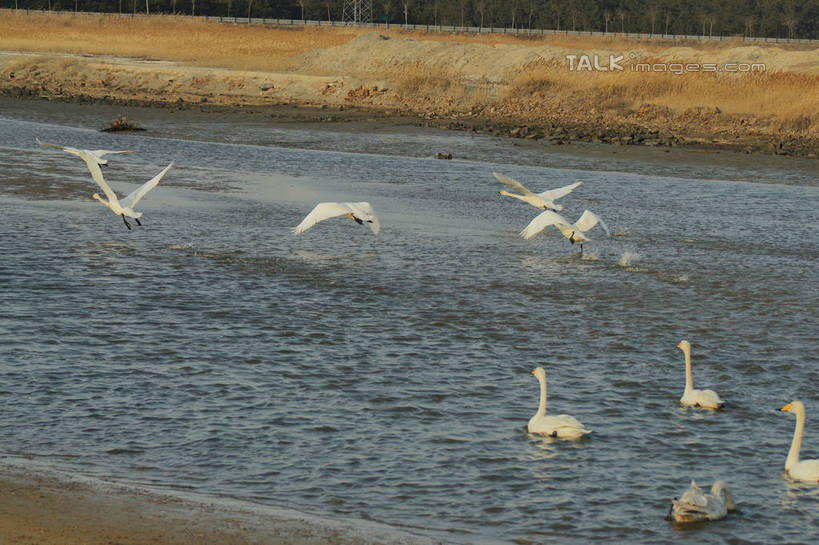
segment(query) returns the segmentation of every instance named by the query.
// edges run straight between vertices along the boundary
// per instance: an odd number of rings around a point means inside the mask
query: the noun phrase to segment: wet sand
[[[386,544],[403,545],[441,543],[398,531],[383,525],[361,521],[349,522],[219,498],[205,498],[179,492],[159,491],[80,477],[31,466],[4,463],[0,473],[0,543],[27,545],[141,545],[153,543],[165,545],[252,545]]]

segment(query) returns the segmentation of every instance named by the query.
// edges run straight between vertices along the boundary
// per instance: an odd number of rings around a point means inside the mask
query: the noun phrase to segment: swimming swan
[[[736,507],[733,497],[725,482],[721,480],[714,483],[709,494],[704,494],[692,479],[691,486],[679,499],[672,500],[671,517],[675,522],[683,523],[719,520],[725,517],[728,511],[734,511]]]
[[[295,236],[309,229],[319,222],[335,217],[342,216],[346,217],[355,221],[359,224],[367,223],[374,234],[378,234],[380,230],[380,224],[371,206],[368,202],[344,203],[330,202],[318,203],[314,208],[293,230]]]
[[[39,145],[56,149],[72,154],[84,159],[87,163],[88,159],[95,160],[98,165],[105,165],[109,162],[102,157],[111,154],[127,154],[132,153],[132,151],[126,150],[122,151],[100,150],[86,150],[53,144],[42,141],[35,137],[35,139]]]
[[[696,407],[700,407],[714,409],[721,409],[725,404],[713,390],[698,390],[693,388],[690,353],[690,344],[688,340],[683,340],[676,346],[683,351],[685,357],[686,377],[685,389],[682,397],[680,401],[683,405]]]
[[[540,401],[538,411],[529,421],[527,427],[528,432],[535,434],[543,434],[558,438],[575,439],[581,438],[585,434],[591,433],[591,430],[586,430],[582,424],[575,418],[569,415],[545,416],[547,395],[545,370],[541,367],[538,367],[531,372],[538,380],[540,384]]]
[[[581,253],[583,248],[583,243],[591,240],[584,234],[599,223],[608,236],[609,230],[603,221],[596,215],[588,210],[585,210],[579,219],[572,225],[565,217],[550,210],[543,212],[532,220],[519,234],[525,239],[529,239],[541,232],[544,228],[551,225],[555,225],[561,232],[573,244],[580,243]]]
[[[813,483],[819,483],[819,460],[815,459],[805,460],[800,461],[799,458],[806,414],[804,404],[800,401],[795,400],[781,408],[780,411],[785,412],[790,412],[796,414],[796,426],[791,446],[785,464],[785,469],[789,476],[795,480]]]
[[[581,181],[570,185],[536,194],[526,188],[521,184],[513,179],[493,171],[493,175],[502,183],[518,191],[523,194],[511,193],[504,190],[499,191],[499,195],[512,197],[528,203],[537,208],[545,210],[563,210],[562,206],[554,203],[555,200],[569,194],[577,187],[583,183]]]

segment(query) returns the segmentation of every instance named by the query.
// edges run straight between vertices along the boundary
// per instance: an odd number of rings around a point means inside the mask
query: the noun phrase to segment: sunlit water
[[[795,420],[774,410],[795,398],[805,401],[809,416],[802,456],[819,457],[819,406],[817,356],[819,190],[811,177],[770,170],[788,184],[739,182],[734,168],[679,167],[676,176],[618,172],[586,158],[557,169],[547,147],[521,150],[504,140],[450,133],[374,134],[220,123],[156,113],[151,132],[114,135],[98,134],[77,108],[48,124],[49,105],[36,120],[10,111],[0,115],[0,394],[3,406],[1,450],[91,475],[228,496],[337,516],[373,519],[452,542],[772,543],[816,541],[819,487],[793,486],[782,474]],[[585,183],[562,201],[572,222],[587,208],[602,216],[616,237],[595,229],[582,257],[555,228],[525,242],[517,233],[538,211],[498,194],[492,171],[500,171],[540,190],[582,179]],[[121,220],[89,197],[96,191],[81,160],[35,145],[34,138],[85,147],[136,150],[106,166],[106,177],[124,194],[175,161],[161,185],[141,202],[144,226],[128,232]],[[741,510],[722,522],[680,531],[664,520],[671,498],[685,491],[692,477],[702,484],[725,478]],[[524,426],[537,408],[538,387],[529,371],[539,364],[547,370],[550,412],[573,414],[594,432],[586,441],[566,442],[528,436]],[[379,237],[346,219],[330,220],[295,238],[290,231],[318,201],[368,200],[384,226]],[[683,353],[675,347],[683,337],[692,341],[695,386],[716,389],[728,406],[718,413],[680,408],[684,377]],[[440,149],[472,160],[437,161],[429,157]]]

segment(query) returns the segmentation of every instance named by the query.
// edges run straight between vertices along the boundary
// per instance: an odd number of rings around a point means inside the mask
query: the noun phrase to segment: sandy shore
[[[154,543],[165,545],[318,545],[322,544],[353,545],[381,544],[401,545],[442,543],[366,521],[343,521],[244,502],[122,485],[58,472],[19,460],[5,459],[0,470],[0,543],[26,545],[142,545]]]

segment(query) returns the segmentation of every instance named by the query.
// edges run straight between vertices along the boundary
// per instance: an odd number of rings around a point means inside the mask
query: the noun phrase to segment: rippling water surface
[[[749,173],[747,182],[736,167],[630,165],[629,170],[566,154],[562,169],[548,147],[515,148],[510,141],[439,132],[351,132],[189,118],[157,113],[146,133],[107,135],[93,130],[94,106],[57,115],[52,105],[38,113],[0,112],[0,397],[3,403],[1,450],[52,462],[58,467],[131,482],[190,489],[338,516],[373,519],[452,542],[695,543],[816,542],[819,488],[793,485],[781,475],[795,420],[774,410],[797,397],[809,408],[803,456],[819,457],[819,407],[817,355],[819,190],[813,176],[772,169]],[[538,211],[498,194],[492,171],[501,171],[536,189],[585,181],[563,202],[572,221],[587,207],[601,216],[618,236],[607,238],[597,229],[581,258],[554,228],[527,242],[517,233]],[[36,146],[34,138],[84,147],[136,150],[134,154],[111,160],[105,176],[124,194],[174,160],[175,167],[141,203],[144,225],[129,232],[118,218],[89,197],[95,189],[84,164],[72,156]],[[702,484],[725,478],[741,507],[725,521],[681,531],[664,520],[671,498],[679,495],[693,478]],[[594,432],[586,441],[566,442],[528,436],[524,425],[537,408],[538,386],[529,372],[538,364],[547,370],[550,412],[573,414]],[[295,238],[290,231],[317,201],[368,200],[384,225],[379,237],[345,219],[330,220]],[[720,413],[680,408],[685,366],[677,344],[683,337],[692,341],[695,386],[716,389],[728,404]],[[450,150],[470,160],[435,161],[430,154]]]

